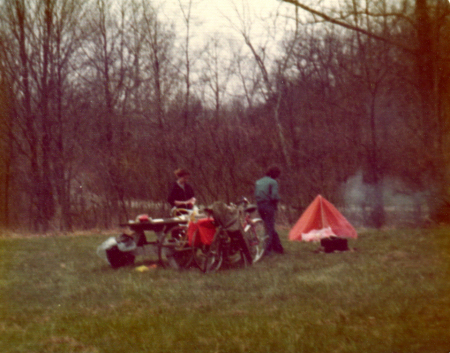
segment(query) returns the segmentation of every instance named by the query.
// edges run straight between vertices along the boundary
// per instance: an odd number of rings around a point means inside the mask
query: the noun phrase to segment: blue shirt
[[[255,199],[257,203],[277,203],[280,199],[278,188],[278,183],[275,179],[265,176],[264,177],[256,181],[255,190]]]

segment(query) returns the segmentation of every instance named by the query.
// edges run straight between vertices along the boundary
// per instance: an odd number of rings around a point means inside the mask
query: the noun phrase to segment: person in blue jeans
[[[267,171],[264,177],[256,181],[255,186],[255,198],[260,216],[265,224],[266,230],[269,237],[265,254],[269,255],[273,252],[280,254],[284,252],[279,236],[275,229],[275,216],[278,203],[280,199],[277,179],[281,173],[279,166],[271,166]]]

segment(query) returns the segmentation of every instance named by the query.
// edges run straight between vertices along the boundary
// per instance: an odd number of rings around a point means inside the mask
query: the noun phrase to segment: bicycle
[[[188,223],[183,223],[173,228],[159,239],[158,254],[160,264],[164,267],[169,267],[177,269],[184,269],[189,267],[193,262],[193,254],[191,245],[190,245],[187,233]],[[194,218],[198,212],[197,207],[194,210],[181,208],[176,208],[171,211],[171,217],[178,218],[183,221],[188,221]]]
[[[238,206],[241,205],[238,209],[240,213],[240,217],[242,221],[242,227],[245,233],[246,238],[249,239],[250,245],[250,252],[252,253],[253,263],[255,263],[260,260],[263,256],[265,252],[267,246],[268,238],[263,220],[260,218],[252,218],[252,214],[257,210],[257,206],[250,204],[247,198],[243,197],[239,203],[238,201]]]
[[[197,241],[201,234],[199,229],[195,231],[192,237],[193,260],[202,271],[206,273],[217,271],[221,266],[225,264],[229,267],[246,267],[251,263],[255,263],[261,259],[264,253],[268,238],[265,231],[264,225],[262,220],[251,216],[256,210],[256,206],[250,204],[245,197],[237,205],[231,204],[228,206],[222,203],[215,203],[212,208],[205,209],[205,212],[214,218],[216,230],[211,242],[208,243]],[[226,216],[218,214],[221,212],[227,214]],[[216,204],[216,210],[213,209]]]

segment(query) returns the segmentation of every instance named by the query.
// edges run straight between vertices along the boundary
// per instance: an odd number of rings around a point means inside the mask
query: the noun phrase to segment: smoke
[[[414,226],[422,224],[428,217],[428,212],[427,199],[429,196],[429,192],[419,192],[410,189],[398,179],[392,178],[385,178],[378,184],[368,184],[363,182],[362,172],[358,172],[357,174],[347,180],[342,187],[342,192],[345,205],[343,214],[356,226],[365,227],[373,227],[378,228],[382,226]]]

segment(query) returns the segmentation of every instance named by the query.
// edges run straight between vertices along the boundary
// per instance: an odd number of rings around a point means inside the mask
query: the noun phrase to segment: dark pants
[[[275,229],[275,218],[276,206],[270,203],[259,203],[258,206],[258,211],[265,225],[267,233],[269,237],[267,244],[266,251],[267,254],[270,254],[272,251],[278,253],[283,253],[284,249],[283,248],[278,234]]]

